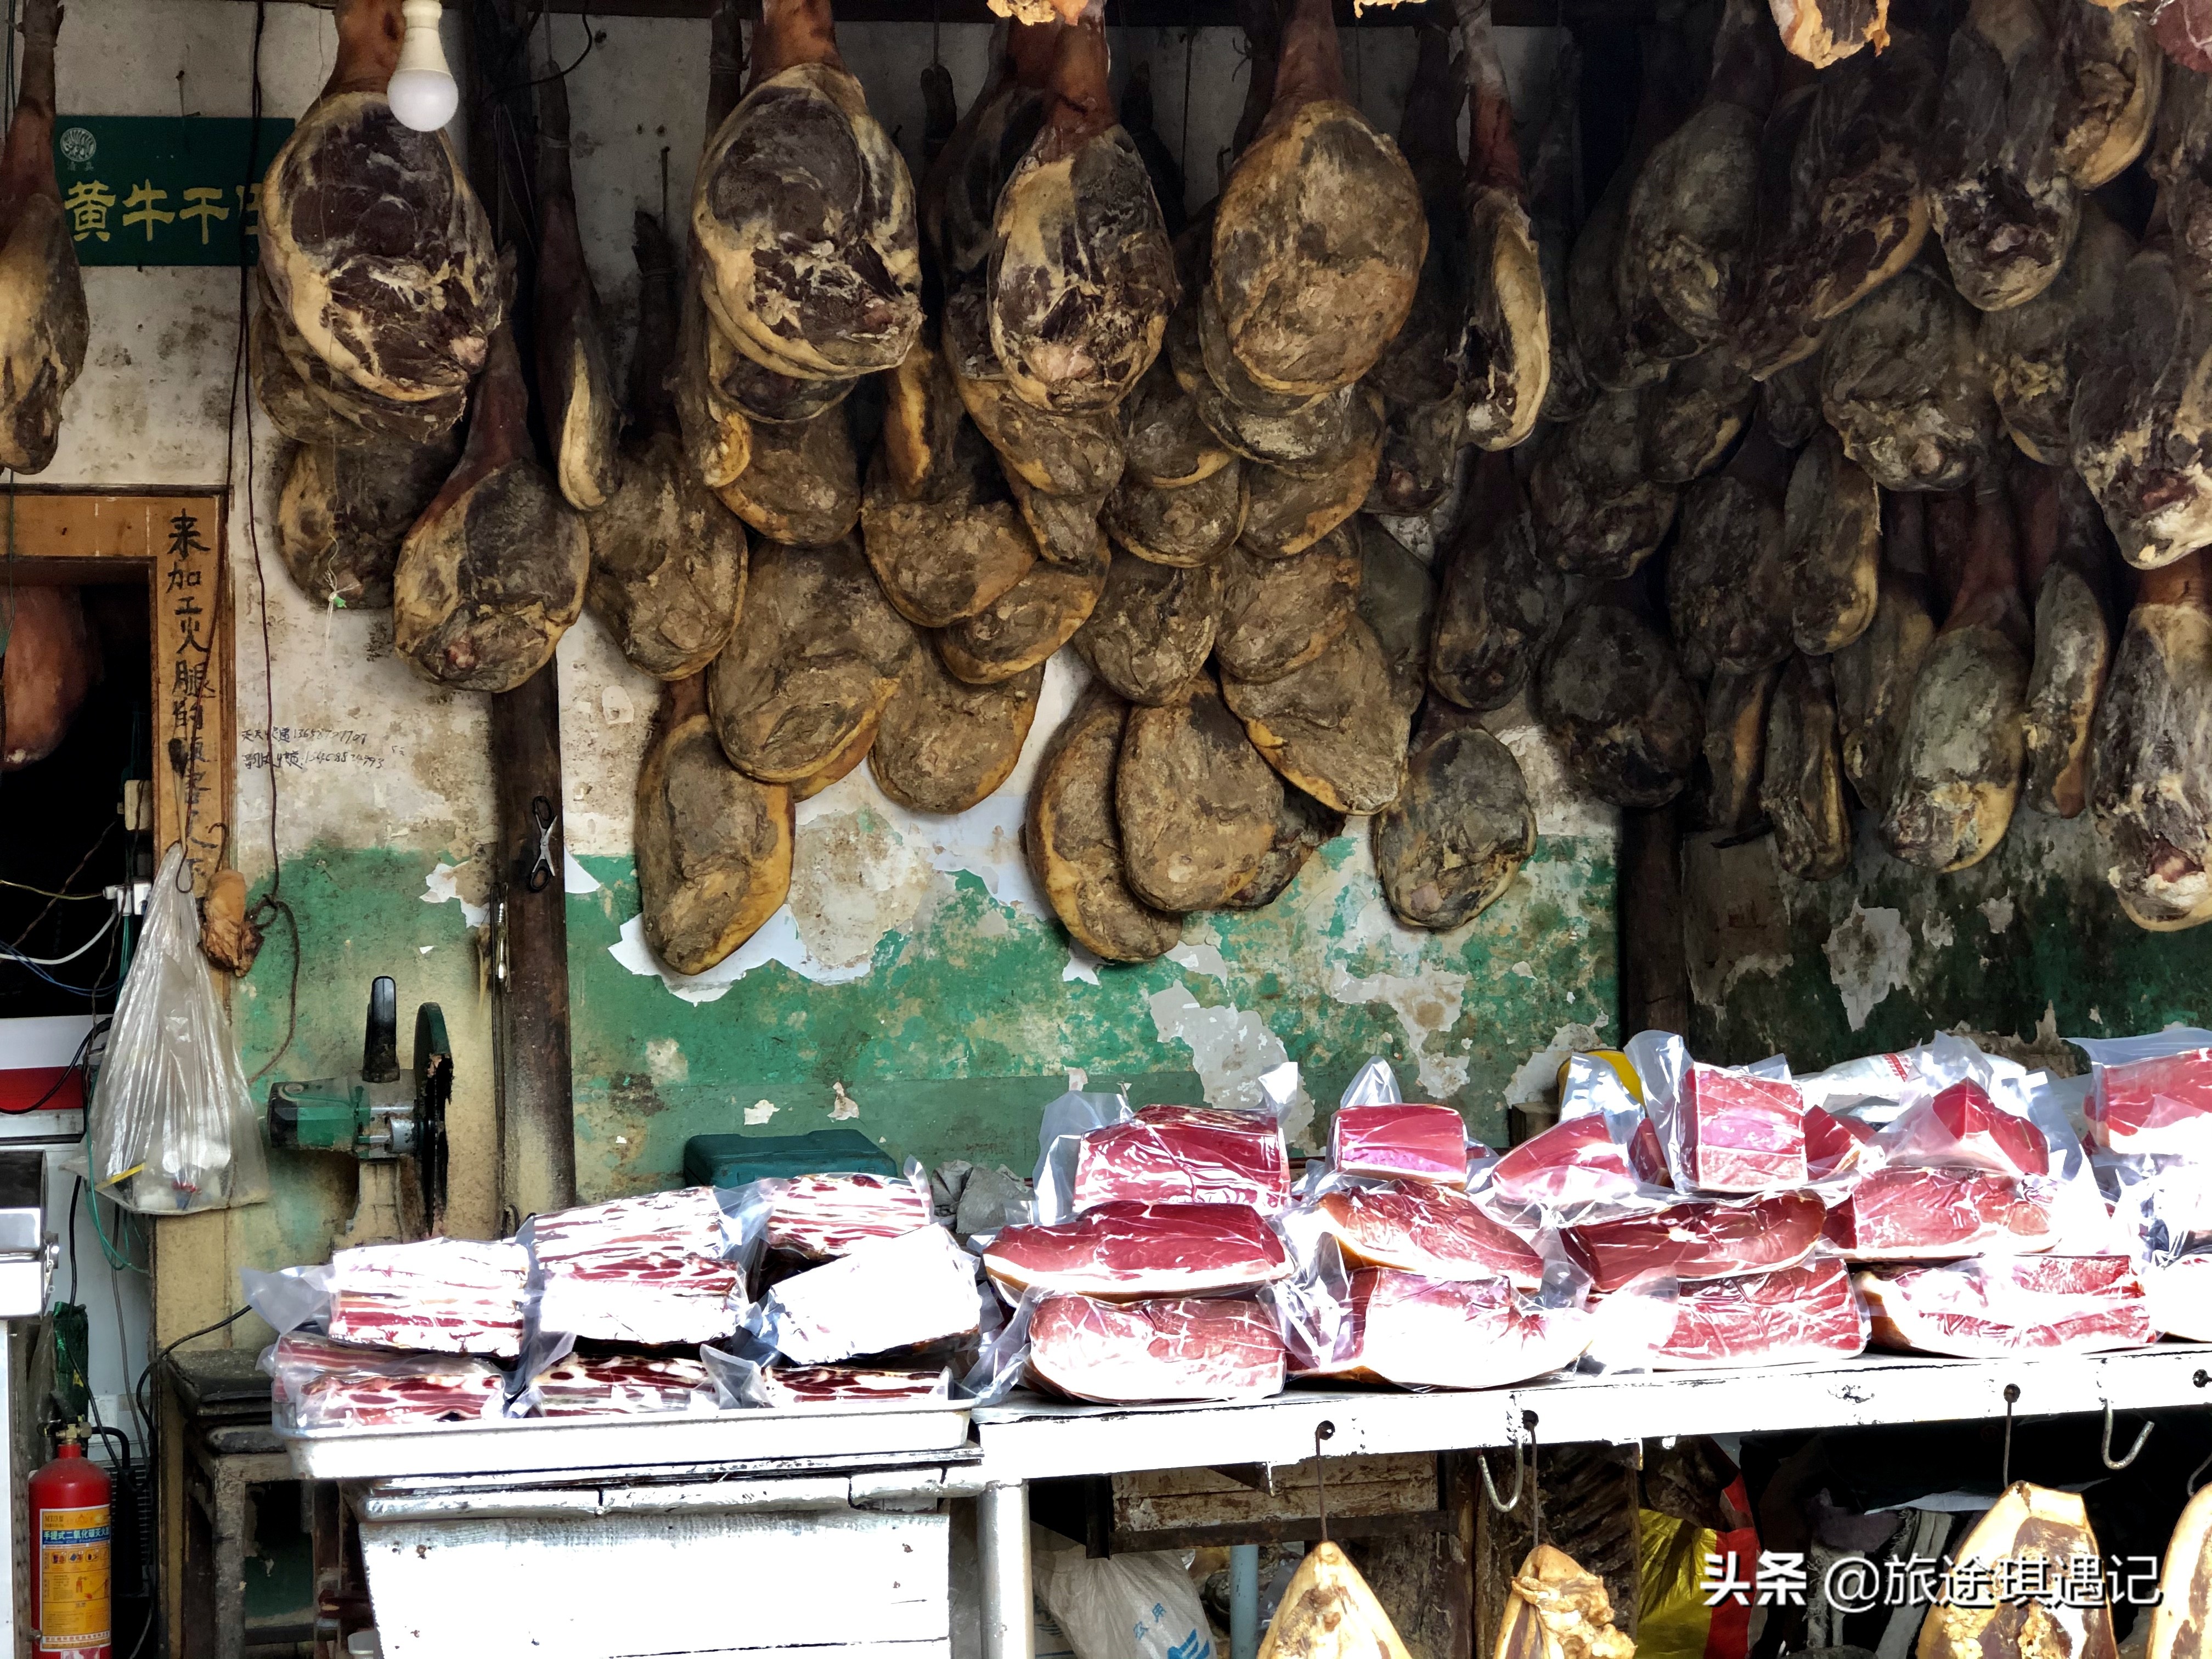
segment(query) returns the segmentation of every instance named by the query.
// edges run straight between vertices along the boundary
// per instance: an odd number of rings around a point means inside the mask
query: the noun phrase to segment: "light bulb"
[[[387,86],[387,95],[394,117],[403,125],[416,131],[432,131],[442,128],[456,113],[459,91],[447,64],[439,35],[441,0],[405,0],[403,6],[405,30],[397,67]]]

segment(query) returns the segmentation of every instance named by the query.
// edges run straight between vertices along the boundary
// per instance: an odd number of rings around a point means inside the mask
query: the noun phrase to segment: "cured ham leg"
[[[1930,228],[1930,209],[1923,153],[1943,81],[1944,41],[1932,18],[1897,27],[1885,50],[1862,56],[1821,80],[1811,128],[1821,177],[1813,243],[1822,253],[1811,267],[1810,315],[1816,323],[1831,321],[1905,269],[1917,255]]]
[[[1114,780],[1129,707],[1101,683],[1085,691],[1048,744],[1032,782],[1024,837],[1028,861],[1040,887],[1073,940],[1109,961],[1146,961],[1160,956],[1182,937],[1181,917],[1152,909],[1130,889],[1124,873]]]
[[[1595,390],[1583,365],[1571,322],[1568,295],[1568,261],[1585,216],[1580,171],[1580,119],[1581,54],[1570,39],[1559,47],[1550,107],[1538,137],[1528,179],[1528,206],[1535,235],[1547,302],[1551,369],[1542,414],[1547,421],[1573,420],[1587,409]]]
[[[1601,579],[1626,577],[1658,550],[1674,519],[1679,490],[1651,478],[1644,465],[1640,398],[1636,392],[1613,392],[1601,398],[1588,415],[1553,432],[1530,475],[1529,495],[1540,550],[1562,572]]]
[[[2197,926],[2212,914],[2212,575],[2200,550],[2144,575],[2098,710],[2092,754],[2091,804],[2109,875],[2128,917],[2148,930],[2171,931]]]
[[[101,677],[101,656],[87,622],[76,587],[19,586],[13,589],[11,608],[0,602],[0,618],[9,624],[4,656],[0,656],[0,772],[16,770],[45,759],[59,746],[89,690]]]
[[[1625,807],[1653,808],[1670,802],[1687,783],[1699,750],[1702,714],[1697,696],[1666,634],[1644,616],[1626,585],[1603,591],[1571,613],[1544,664],[1537,700],[1539,717],[1565,750],[1568,763],[1581,781],[1603,799]]]
[[[1701,789],[1701,818],[1706,827],[1729,837],[1751,833],[1760,812],[1760,787],[1766,763],[1767,732],[1771,709],[1783,670],[1777,665],[1745,675],[1716,674],[1705,693],[1702,749],[1705,767]]]
[[[1467,435],[1484,449],[1510,449],[1528,438],[1543,407],[1551,372],[1550,321],[1541,268],[1528,211],[1511,105],[1491,25],[1489,0],[1459,0],[1471,117],[1466,189],[1467,313],[1455,353],[1467,404]]]
[[[1564,616],[1564,583],[1556,567],[1539,556],[1529,516],[1510,460],[1486,458],[1479,463],[1473,501],[1450,550],[1436,609],[1428,672],[1430,684],[1441,696],[1473,711],[1490,710],[1510,702],[1529,683]]]
[[[54,53],[64,11],[58,0],[27,0],[20,27],[24,44],[18,103],[0,161],[0,295],[5,295],[4,315],[0,315],[0,463],[24,475],[39,473],[51,462],[58,441],[62,400],[83,365],[89,324],[74,241],[63,209],[52,157],[55,91]]]
[[[2027,803],[2037,811],[2063,817],[2076,817],[2086,805],[2090,734],[2113,651],[2109,610],[2112,563],[2110,536],[2077,473],[2025,465],[2013,470],[2013,493],[2022,534],[2027,586],[2033,605],[2034,642],[2024,731]]]
[[[1846,457],[1836,435],[1826,428],[1797,455],[1785,502],[1785,567],[1791,595],[1793,638],[1801,653],[1824,657],[1845,647],[1863,634],[1873,620],[1878,603],[1881,557],[1881,494],[1867,474]]]
[[[1723,472],[1700,482],[1686,492],[1678,535],[1667,564],[1666,590],[1672,634],[1686,672],[1701,681],[1717,672],[1744,675],[1781,662],[1791,653],[1792,586],[1785,562],[1785,495],[1791,476],[1791,457],[1761,428],[1756,428]]]
[[[569,157],[569,121],[565,79],[556,73],[538,88],[539,131],[538,173],[538,212],[536,335],[538,382],[562,495],[580,513],[604,507],[617,485],[617,434],[619,420],[599,301],[581,248]]]
[[[1760,800],[1774,831],[1777,858],[1784,870],[1803,881],[1826,881],[1850,866],[1853,846],[1831,672],[1825,658],[1794,656],[1783,675],[1769,719]]]
[[[1932,499],[1917,494],[1884,497],[1881,564],[1874,617],[1865,631],[1832,657],[1845,774],[1862,803],[1878,814],[1887,809],[1889,773],[1922,659],[1936,633],[1926,574],[1925,511]]]
[[[2089,361],[2092,344],[2107,332],[2136,243],[2092,199],[2084,203],[2072,252],[2058,278],[2043,293],[2018,307],[1987,314],[1980,329],[1983,354],[1990,364],[1992,392],[2006,430],[2023,453],[2049,466],[2066,466],[2071,459],[2073,407],[2081,374]],[[2092,9],[2089,0],[2073,0],[2084,9]]]
[[[2143,151],[2159,108],[2166,60],[2153,37],[2150,19],[2130,7],[2107,7],[2094,0],[2055,0],[2061,82],[2054,131],[2060,165],[2082,190],[2094,190],[2118,176]]]
[[[1056,57],[1059,24],[1010,24],[993,76],[962,118],[922,183],[920,204],[921,227],[933,255],[947,303],[983,304],[981,287],[987,276],[996,207],[1004,182],[1026,154],[1045,120],[1048,100],[1044,89]]]
[[[1939,275],[1917,265],[1902,273],[1851,310],[1832,330],[1822,355],[1822,404],[1828,420],[1841,436],[1846,454],[1887,490],[1948,490],[1963,487],[1984,471],[2001,440],[1985,362],[1978,346],[1977,314]]]
[[[2005,833],[2020,796],[2024,763],[2023,727],[2032,636],[2022,593],[2012,510],[2000,487],[1985,486],[1975,494],[1963,558],[1930,519],[1931,550],[1939,572],[1952,576],[1954,592],[1947,620],[1921,663],[1893,768],[1881,833],[1892,853],[1907,863],[1942,872],[1964,868],[1990,855]]]

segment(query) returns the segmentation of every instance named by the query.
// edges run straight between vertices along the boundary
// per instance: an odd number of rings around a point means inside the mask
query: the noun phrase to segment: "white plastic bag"
[[[1088,1559],[1080,1547],[1051,1547],[1033,1529],[1035,1575],[1039,1596],[1078,1659],[1213,1659],[1212,1634],[1197,1589],[1176,1555],[1164,1553],[1121,1554],[1102,1559]]]
[[[89,1113],[87,1153],[94,1189],[129,1208],[158,1216],[228,1207],[264,1200],[270,1191],[261,1129],[210,965],[199,947],[199,921],[193,894],[177,886],[183,851],[179,843],[166,854],[153,885],[137,951],[123,986]]]

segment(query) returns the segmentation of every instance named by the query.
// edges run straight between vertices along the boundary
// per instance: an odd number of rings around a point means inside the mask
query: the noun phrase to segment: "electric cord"
[[[20,1115],[40,1109],[61,1092],[71,1071],[84,1071],[86,1074],[87,1094],[88,1097],[90,1080],[87,1060],[92,1043],[112,1021],[106,1018],[98,1018],[81,1040],[76,1051],[63,1070],[63,1073],[38,1100],[19,1106],[0,1106],[0,1113]]]
[[[119,903],[101,927],[76,949],[59,957],[39,957],[27,955],[10,945],[0,945],[0,960],[12,961],[20,965],[38,968],[63,966],[77,959],[105,939],[115,927],[121,913]]]

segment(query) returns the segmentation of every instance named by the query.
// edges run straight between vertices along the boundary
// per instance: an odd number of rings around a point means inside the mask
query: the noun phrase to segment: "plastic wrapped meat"
[[[1146,1205],[1118,1203],[1101,1206],[1069,1221],[1047,1226],[1015,1226],[1004,1230],[984,1254],[984,1266],[993,1281],[1011,1296],[1030,1288],[1115,1299],[1183,1296],[1254,1288],[1285,1278],[1292,1269],[1282,1241],[1249,1204]]]
[[[2042,1132],[2029,1119],[1999,1107],[1979,1084],[1963,1080],[1908,1107],[1879,1135],[1884,1162],[1890,1167],[1912,1166],[1980,1170],[2000,1175],[2045,1176],[2050,1171],[2050,1146]]]
[[[1344,1106],[1338,1110],[1330,1127],[1330,1164],[1337,1174],[1386,1180],[1409,1180],[1455,1187],[1466,1185],[1468,1152],[1464,1120],[1450,1107],[1415,1103]]]
[[[1681,1370],[1815,1363],[1853,1357],[1863,1352],[1869,1340],[1869,1315],[1842,1263],[1824,1261],[1774,1272],[1684,1286],[1677,1300],[1673,1334],[1652,1358],[1653,1370]]]
[[[571,1355],[542,1372],[532,1384],[538,1417],[559,1418],[643,1414],[710,1409],[695,1402],[694,1390],[708,1386],[706,1367],[696,1358],[620,1355],[587,1358]]]
[[[2169,1257],[2159,1257],[2141,1261],[2136,1265],[2148,1300],[2150,1323],[2160,1332],[2190,1341],[2212,1340],[2212,1254],[2194,1253]]]
[[[837,1260],[784,1279],[769,1291],[758,1310],[760,1334],[787,1358],[797,1365],[824,1365],[858,1356],[919,1348],[937,1341],[971,1334],[979,1328],[981,1306],[971,1259],[945,1228],[931,1225],[896,1237],[864,1242]]]
[[[1543,1309],[1500,1278],[1471,1283],[1442,1281],[1388,1268],[1366,1268],[1352,1274],[1340,1326],[1325,1348],[1296,1368],[1298,1376],[1387,1382],[1411,1388],[1464,1389],[1509,1385],[1555,1370],[1577,1360],[1589,1341],[1589,1317],[1577,1309]]]
[[[1070,1296],[1046,1297],[1036,1305],[1030,1322],[1028,1376],[1031,1382],[1075,1399],[1106,1403],[1257,1400],[1278,1395],[1284,1386],[1286,1354],[1271,1312],[1252,1301],[1230,1298],[1178,1297],[1119,1304]]]
[[[2091,1136],[2096,1145],[2125,1154],[2187,1154],[2212,1149],[2212,1049],[2200,1049],[2097,1068],[2094,1091],[2085,1109]]]
[[[1650,1212],[1577,1225],[1563,1233],[1562,1241],[1570,1256],[1591,1274],[1595,1291],[1607,1294],[1647,1276],[1670,1273],[1680,1279],[1701,1279],[1790,1267],[1804,1260],[1819,1243],[1827,1212],[1817,1194],[1802,1191],[1767,1196],[1749,1202],[1692,1201]]]
[[[950,1399],[950,1374],[948,1370],[919,1371],[843,1366],[772,1367],[762,1373],[760,1384],[764,1404],[777,1408],[811,1405],[876,1403],[914,1406]]]
[[[1802,1095],[1792,1081],[1693,1062],[1685,1075],[1679,1109],[1680,1153],[1690,1185],[1701,1191],[1718,1193],[1757,1193],[1802,1186],[1809,1179],[1804,1131]]]
[[[1855,1281],[1871,1309],[1873,1341],[1885,1348],[1969,1358],[2008,1358],[2027,1352],[2093,1352],[2142,1346],[2156,1338],[2146,1289],[2128,1259],[2118,1256],[2040,1256],[1862,1271]]]
[[[497,1419],[502,1413],[507,1376],[483,1359],[447,1355],[400,1354],[291,1332],[281,1338],[261,1355],[260,1368],[271,1376],[277,1415],[289,1426],[303,1431],[372,1427]]]
[[[1554,1206],[1620,1198],[1632,1193],[1639,1183],[1626,1147],[1613,1139],[1605,1115],[1591,1113],[1562,1121],[1508,1151],[1489,1171],[1490,1188],[1507,1202]]]
[[[867,1239],[896,1237],[931,1223],[932,1208],[928,1193],[908,1177],[862,1173],[811,1175],[793,1178],[772,1198],[765,1238],[769,1248],[819,1261],[839,1257]]]
[[[1532,1244],[1486,1214],[1474,1200],[1458,1191],[1403,1180],[1380,1188],[1343,1188],[1323,1193],[1311,1206],[1321,1231],[1335,1238],[1346,1263],[1354,1267],[1392,1267],[1443,1280],[1472,1280],[1503,1276],[1522,1288],[1534,1289],[1540,1283],[1544,1262]]]
[[[1855,1261],[1954,1260],[1979,1255],[2035,1253],[2050,1249],[2057,1239],[2053,1184],[2030,1177],[2012,1177],[1966,1170],[1883,1168],[1862,1178],[1845,1201],[1829,1213],[1824,1235],[1835,1253]]]
[[[1808,1105],[1803,1119],[1809,1177],[1817,1182],[1855,1176],[1879,1164],[1881,1156],[1874,1128],[1857,1118],[1837,1116],[1819,1105]]]
[[[528,1253],[515,1243],[436,1238],[404,1244],[366,1246],[337,1251],[330,1262],[328,1334],[332,1340],[416,1351],[513,1358],[520,1352]]]
[[[1151,1105],[1139,1109],[1132,1120],[1085,1134],[1076,1161],[1072,1205],[1079,1211],[1109,1203],[1169,1204],[1244,1204],[1269,1214],[1288,1207],[1290,1184],[1287,1153],[1279,1125],[1273,1118],[1260,1114],[1182,1105]]]
[[[733,1243],[712,1188],[699,1187],[617,1200],[532,1218],[517,1237],[530,1249],[540,1295],[539,1328],[583,1337],[655,1346],[696,1345],[732,1334],[744,1299],[742,1272],[738,1263],[722,1259]]]

